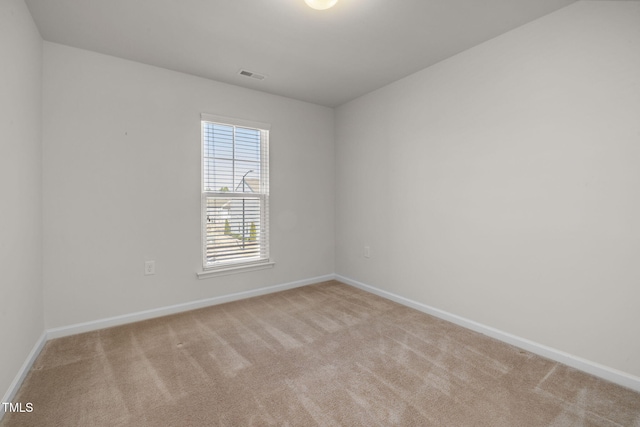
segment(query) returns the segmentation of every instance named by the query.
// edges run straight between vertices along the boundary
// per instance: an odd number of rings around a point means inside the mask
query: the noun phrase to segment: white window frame
[[[274,262],[270,259],[269,248],[269,138],[270,124],[259,122],[202,113],[201,118],[201,220],[201,238],[202,270],[196,274],[200,279],[204,278],[274,267]],[[260,130],[261,142],[260,175],[264,181],[264,187],[255,198],[260,198],[261,238],[260,255],[249,261],[241,258],[212,263],[208,262],[207,251],[207,199],[211,197],[221,197],[220,191],[213,191],[205,189],[205,145],[204,130],[205,122],[223,125]],[[225,193],[225,197],[241,197]]]

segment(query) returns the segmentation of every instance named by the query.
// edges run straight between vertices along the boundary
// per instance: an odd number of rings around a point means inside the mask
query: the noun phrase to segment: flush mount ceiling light
[[[323,10],[328,9],[332,7],[336,4],[338,0],[305,0],[305,3],[310,7],[317,10]]]

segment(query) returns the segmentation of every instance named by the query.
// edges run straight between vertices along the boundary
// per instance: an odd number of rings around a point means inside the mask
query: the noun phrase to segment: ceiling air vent
[[[246,77],[252,78],[258,80],[264,80],[266,76],[264,75],[253,72],[247,70],[241,69],[238,74],[239,74]]]

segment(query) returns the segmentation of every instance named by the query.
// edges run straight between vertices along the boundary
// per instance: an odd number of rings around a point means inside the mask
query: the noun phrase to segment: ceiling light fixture
[[[332,7],[336,4],[338,0],[305,0],[305,3],[310,7],[317,10],[324,10],[328,9]]]

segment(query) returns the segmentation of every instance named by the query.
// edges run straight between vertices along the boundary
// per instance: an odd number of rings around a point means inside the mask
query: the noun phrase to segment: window
[[[268,214],[269,192],[269,178],[268,147],[269,125],[202,114],[202,189],[203,267],[205,271],[225,271],[258,266],[272,265],[269,261]]]

